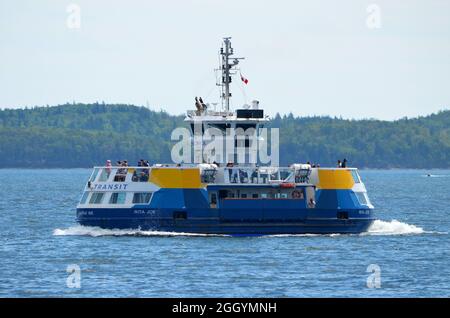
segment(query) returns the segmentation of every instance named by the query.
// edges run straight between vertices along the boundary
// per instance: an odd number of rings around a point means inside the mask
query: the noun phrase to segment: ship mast
[[[224,42],[222,47],[220,50],[220,54],[222,57],[222,63],[221,67],[222,75],[222,79],[221,84],[217,84],[222,86],[222,96],[221,94],[222,102],[222,107],[224,106],[226,111],[229,111],[230,102],[230,98],[232,95],[230,91],[230,84],[232,80],[231,76],[235,74],[236,68],[235,68],[238,64],[240,59],[245,59],[243,58],[231,58],[231,55],[233,55],[233,49],[231,46],[231,40],[230,42],[231,37],[225,37],[223,42]]]

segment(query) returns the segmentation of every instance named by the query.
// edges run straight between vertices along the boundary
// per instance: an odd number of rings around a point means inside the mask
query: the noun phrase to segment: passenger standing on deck
[[[144,181],[148,181],[149,176],[150,172],[150,169],[143,169],[143,171],[145,175]],[[145,167],[149,167],[150,165],[148,161],[149,160],[143,160],[142,166]]]
[[[126,178],[127,172],[128,163],[127,160],[123,160],[118,162],[121,168],[118,169],[116,177],[118,182],[124,182]]]
[[[199,97],[199,101],[202,107],[202,110],[205,110],[203,111],[207,110],[207,106],[203,101],[201,97]]]
[[[108,177],[108,179],[111,172],[112,166],[111,160],[107,160],[106,163],[106,169],[105,169]]]
[[[343,167],[342,166],[341,160],[338,160],[337,163],[337,167],[339,168]]]
[[[201,103],[198,99],[198,97],[195,97],[195,105],[197,110],[196,114],[199,115],[201,115],[202,111],[203,111],[203,107]]]
[[[346,168],[347,166],[347,159],[344,158],[342,164],[342,168]]]
[[[229,181],[230,183],[233,182],[233,175],[234,171],[233,166],[235,165],[231,162],[228,162],[226,166],[229,174]]]

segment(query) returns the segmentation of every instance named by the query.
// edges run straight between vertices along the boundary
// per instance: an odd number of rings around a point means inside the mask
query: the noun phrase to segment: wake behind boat
[[[298,163],[283,167],[265,164],[253,159],[258,157],[258,145],[269,140],[264,130],[269,120],[257,100],[234,111],[230,110],[230,85],[233,75],[237,75],[240,58],[234,58],[230,38],[225,38],[220,53],[222,59],[220,84],[221,88],[222,109],[214,110],[200,98],[195,99],[196,109],[187,112],[185,120],[191,127],[191,139],[194,143],[194,163],[188,163],[189,151],[183,149],[180,162],[176,164],[160,164],[133,166],[115,166],[95,167],[86,185],[81,199],[77,207],[77,220],[81,225],[94,226],[109,229],[135,229],[190,233],[250,235],[277,234],[303,234],[362,233],[374,222],[373,207],[368,198],[366,189],[356,168],[344,167],[327,168]],[[224,136],[223,143],[227,145],[232,155],[223,155],[217,148],[204,152],[212,138],[211,134],[217,137]],[[241,80],[245,83],[249,82],[241,74]],[[234,131],[246,131],[243,135]]]

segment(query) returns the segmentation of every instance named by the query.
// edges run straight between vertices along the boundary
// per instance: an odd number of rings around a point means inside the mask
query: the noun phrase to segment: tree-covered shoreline
[[[127,159],[132,163],[142,158],[147,159],[152,163],[159,162],[164,163],[171,162],[170,151],[173,144],[170,140],[170,134],[174,128],[184,126],[184,116],[175,116],[163,111],[154,111],[147,108],[130,105],[109,105],[97,104],[70,104],[48,107],[36,107],[28,109],[10,109],[0,110],[0,168],[83,168],[103,164],[106,159],[116,160]],[[362,168],[450,168],[450,110],[422,117],[387,121],[370,119],[354,120],[326,117],[296,117],[291,114],[285,115],[275,115],[269,126],[280,128],[280,164],[285,165],[295,162],[313,162],[325,166],[334,166],[337,159],[347,158],[351,166]]]

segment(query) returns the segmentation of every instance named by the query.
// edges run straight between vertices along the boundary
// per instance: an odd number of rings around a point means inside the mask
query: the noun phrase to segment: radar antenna
[[[232,75],[236,74],[236,67],[241,59],[245,58],[230,57],[234,54],[233,49],[231,46],[231,37],[225,37],[223,40],[223,44],[220,50],[220,54],[222,57],[222,64],[220,68],[222,72],[222,76],[221,83],[219,84],[222,88],[221,96],[222,102],[222,107],[224,107],[227,112],[229,111],[230,99],[232,95],[230,91],[230,84],[232,81]]]

